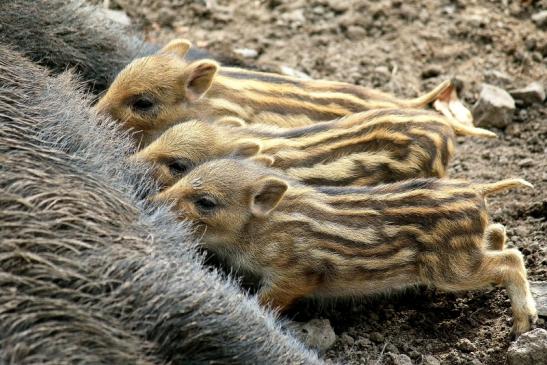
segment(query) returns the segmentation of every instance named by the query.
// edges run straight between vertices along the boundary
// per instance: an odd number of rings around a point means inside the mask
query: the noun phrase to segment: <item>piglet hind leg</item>
[[[492,250],[498,250],[500,251],[505,249],[506,239],[507,239],[505,227],[502,224],[496,223],[489,225],[486,229],[485,233],[485,237],[486,247]]]
[[[511,302],[513,318],[512,336],[516,337],[530,329],[532,325],[537,319],[537,312],[533,298],[532,298],[522,255],[517,249],[508,249],[500,251],[488,250],[483,251],[481,258],[477,265],[472,264],[458,271],[460,275],[454,272],[445,273],[445,278],[450,278],[449,281],[435,283],[435,286],[443,290],[452,291],[474,290],[486,288],[493,284],[501,286],[506,289]],[[489,244],[485,241],[485,245]]]
[[[530,291],[529,285],[522,255],[517,249],[509,249],[501,251],[486,251],[479,273],[485,280],[489,279],[496,284],[505,287],[511,302],[513,318],[512,336],[517,337],[530,329],[532,325],[536,322],[538,317],[535,303]]]

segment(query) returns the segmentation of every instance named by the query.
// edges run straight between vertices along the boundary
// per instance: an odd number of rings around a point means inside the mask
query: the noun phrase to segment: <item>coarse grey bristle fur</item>
[[[88,4],[82,0],[0,0],[0,44],[10,45],[14,49],[22,53],[33,61],[49,68],[57,74],[73,67],[96,94],[105,90],[119,71],[134,59],[155,53],[160,47],[145,42],[141,36],[128,27],[111,20],[95,6]],[[238,60],[217,55],[213,55],[202,49],[192,47],[186,57],[189,60],[204,58],[214,58],[225,64],[232,64]]]
[[[248,297],[229,279],[212,269],[205,267],[187,226],[176,221],[166,208],[150,206],[143,197],[154,192],[155,188],[144,166],[131,165],[126,158],[132,151],[130,139],[117,129],[112,121],[98,116],[89,108],[90,100],[72,74],[65,73],[53,78],[46,71],[5,46],[0,46],[0,363],[15,364],[317,364],[322,362],[281,328],[274,315],[263,310],[254,298]]]

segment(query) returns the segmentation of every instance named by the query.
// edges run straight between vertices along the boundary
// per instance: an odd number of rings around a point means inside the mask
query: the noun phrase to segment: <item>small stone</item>
[[[489,70],[484,73],[485,82],[499,87],[506,87],[512,84],[513,83],[513,79],[507,74],[503,72],[496,70]]]
[[[542,83],[538,82],[532,82],[532,83],[523,88],[510,91],[511,96],[515,99],[523,102],[526,106],[534,103],[540,103],[544,101],[546,96],[545,92],[545,88],[543,87]]]
[[[541,62],[543,59],[543,57],[541,53],[539,52],[532,52],[532,59],[537,62]]]
[[[386,66],[378,66],[374,68],[375,73],[385,76],[391,76],[391,74],[388,67]]]
[[[157,22],[162,26],[170,26],[176,18],[176,14],[175,13],[172,9],[168,8],[161,8],[157,14]]]
[[[532,167],[535,165],[535,161],[531,158],[526,158],[518,162],[519,167],[523,168],[527,168]]]
[[[540,39],[536,46],[536,51],[537,51],[542,54],[543,57],[547,57],[547,39]]]
[[[377,332],[372,332],[370,335],[370,339],[375,342],[378,343],[383,343],[385,339],[383,335],[381,333]]]
[[[422,365],[440,365],[440,361],[433,356],[431,355],[425,355],[422,360]]]
[[[457,347],[461,350],[465,352],[472,352],[476,350],[476,347],[469,339],[465,338],[461,338],[457,343]]]
[[[304,15],[304,10],[302,9],[296,9],[292,11],[287,13],[282,14],[281,17],[285,20],[299,25],[305,23],[306,19]]]
[[[436,65],[429,65],[422,71],[421,76],[424,80],[425,79],[436,77],[442,74],[442,69],[440,66]]]
[[[350,345],[348,346],[352,346],[355,342],[354,338],[346,333],[345,333],[340,336],[340,340],[344,343]]]
[[[545,27],[547,26],[547,10],[543,10],[531,16],[533,22],[540,28]]]
[[[403,354],[398,354],[388,353],[389,358],[391,359],[391,363],[394,365],[412,365],[412,360],[407,355]]]
[[[535,50],[537,43],[536,39],[532,38],[527,38],[529,39],[526,39],[524,43],[525,43],[526,48],[530,51],[531,51]]]
[[[414,350],[411,350],[408,354],[411,358],[416,359],[420,357],[421,356],[420,352],[416,351],[418,350],[412,349]]]
[[[236,48],[238,49],[234,49],[233,52],[245,58],[255,58],[258,56],[258,52],[256,50],[248,48]]]
[[[507,354],[507,361],[508,365],[543,365],[547,364],[547,330],[540,328],[538,328],[523,334],[509,347]]]
[[[515,103],[511,95],[504,90],[495,86],[487,84],[483,84],[478,101],[474,104],[472,112],[476,125],[480,127],[492,127],[503,128],[510,124],[512,120],[512,115],[515,108]]]
[[[329,7],[335,11],[336,12],[341,13],[346,11],[350,8],[350,4],[348,1],[344,0],[328,0],[327,2]]]
[[[314,319],[304,323],[299,323],[295,322],[292,326],[296,332],[296,336],[302,340],[306,345],[319,351],[324,352],[332,346],[336,340],[336,335],[328,319]]]
[[[547,317],[547,282],[532,281],[530,284],[530,289],[533,296],[536,302],[536,306],[539,316]]]
[[[348,39],[353,40],[361,40],[366,37],[366,33],[367,34],[365,29],[359,26],[358,26],[353,25],[348,27],[346,34],[347,34]]]
[[[285,65],[281,65],[279,68],[279,72],[284,75],[285,75],[302,79],[309,80],[311,79],[311,77],[305,73],[297,70]]]
[[[387,344],[385,348],[385,351],[396,354],[400,353],[399,352],[398,348],[394,345],[390,343],[391,344]]]
[[[476,28],[484,27],[489,23],[489,19],[478,14],[474,14],[466,17],[466,21],[471,27]]]

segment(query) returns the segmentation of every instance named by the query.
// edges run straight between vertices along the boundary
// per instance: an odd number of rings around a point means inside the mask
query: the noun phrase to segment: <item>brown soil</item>
[[[143,26],[150,40],[162,43],[178,36],[190,39],[199,46],[225,53],[238,48],[250,48],[259,52],[255,64],[266,70],[286,65],[314,77],[345,81],[374,87],[402,96],[413,96],[452,76],[462,81],[461,96],[470,107],[475,102],[482,82],[487,81],[509,89],[525,86],[532,81],[547,82],[547,33],[532,22],[531,15],[547,8],[547,0],[527,1],[429,0],[418,2],[395,0],[360,1],[328,0],[295,1],[285,0],[217,0],[212,8],[206,8],[206,1],[162,0],[113,0]],[[396,353],[408,355],[414,364],[422,364],[425,355],[433,355],[444,364],[504,364],[511,324],[510,307],[505,291],[499,289],[461,294],[445,294],[423,288],[387,297],[333,304],[319,309],[313,304],[302,305],[293,313],[296,319],[329,318],[338,336],[335,345],[325,354],[325,358],[347,364],[389,364]],[[511,125],[504,130],[497,130],[498,140],[460,139],[456,156],[450,170],[450,176],[490,182],[509,177],[523,177],[535,185],[535,189],[513,191],[490,197],[489,204],[492,220],[507,225],[510,246],[517,246],[525,255],[530,279],[547,281],[546,237],[547,229],[547,109],[544,104],[517,108]],[[493,70],[506,73],[512,80],[491,80]],[[545,327],[545,321],[540,319],[538,326]]]

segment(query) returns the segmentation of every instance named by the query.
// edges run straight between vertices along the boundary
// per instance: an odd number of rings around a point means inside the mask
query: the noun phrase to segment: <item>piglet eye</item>
[[[176,160],[169,163],[168,166],[169,169],[172,174],[178,176],[182,175],[188,172],[189,168],[189,164],[184,161],[178,160]]]
[[[131,105],[134,110],[143,112],[148,111],[154,106],[154,102],[150,98],[143,96],[139,96],[141,97],[136,98]]]
[[[195,206],[201,211],[206,213],[210,212],[216,208],[218,204],[217,203],[213,198],[205,196],[198,198],[195,202]]]

